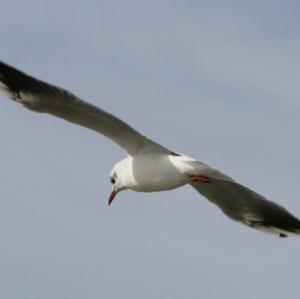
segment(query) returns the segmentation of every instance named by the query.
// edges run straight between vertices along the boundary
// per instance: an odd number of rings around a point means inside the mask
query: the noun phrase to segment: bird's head
[[[122,190],[126,189],[122,181],[122,170],[119,166],[119,164],[116,164],[112,170],[110,174],[110,181],[112,185],[112,190],[108,200],[108,204],[110,205],[116,196],[118,192],[122,191]]]

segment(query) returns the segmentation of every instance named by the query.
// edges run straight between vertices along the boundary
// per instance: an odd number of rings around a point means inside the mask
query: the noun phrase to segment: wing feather
[[[289,233],[300,234],[300,221],[283,207],[267,199],[261,195],[238,183],[232,180],[213,177],[209,177],[209,183],[193,182],[191,184],[198,192],[220,208],[226,215],[232,219],[243,223],[253,228],[254,228],[279,234],[280,237],[284,237]]]
[[[135,155],[142,153],[156,151],[156,152],[169,153],[170,151],[146,137],[120,119],[91,104],[83,101],[71,93],[63,89],[36,79],[6,64],[0,62],[0,89],[12,99],[23,104],[27,108],[34,111],[48,113],[68,121],[93,130],[104,135],[112,140],[124,149],[131,155]]]

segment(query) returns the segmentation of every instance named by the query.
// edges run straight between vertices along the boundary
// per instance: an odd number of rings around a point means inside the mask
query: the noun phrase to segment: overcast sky
[[[108,1],[19,1],[11,0],[1,2],[0,19],[1,59],[36,77],[68,89],[84,99],[120,117],[143,133],[169,148],[193,157],[213,166],[256,191],[281,204],[300,217],[299,161],[300,143],[300,58],[300,1]],[[31,113],[0,94],[0,181],[0,297],[5,299],[100,298],[112,299],[125,298],[153,299],[212,298],[296,298],[300,292],[300,238],[280,239],[248,228],[226,218],[221,211],[187,186],[173,191],[157,193],[122,192],[109,208],[106,203],[110,190],[109,173],[114,164],[125,156],[124,152],[109,140],[93,132],[47,115]]]

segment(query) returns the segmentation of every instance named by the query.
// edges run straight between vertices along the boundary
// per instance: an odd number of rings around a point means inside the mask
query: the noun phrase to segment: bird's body
[[[121,120],[97,107],[81,100],[69,92],[65,90],[36,79],[23,73],[18,70],[0,62],[0,89],[12,99],[33,111],[48,113],[76,124],[86,127],[104,135],[112,140],[127,151],[128,156],[116,164],[111,171],[110,177],[113,187],[109,200],[110,204],[118,192],[127,189],[142,192],[150,192],[170,190],[189,184],[198,192],[220,208],[230,218],[254,228],[275,233],[284,238],[289,233],[300,234],[300,221],[284,208],[277,204],[270,201],[215,169],[192,158],[176,153],[149,139]]]
[[[119,173],[118,179],[121,181],[122,185],[131,190],[142,192],[150,192],[170,190],[181,186],[188,183],[188,178],[184,173],[180,171],[179,164],[173,161],[178,158],[171,155],[160,154],[159,156],[152,153],[150,153],[143,155],[129,156],[115,165],[113,172]],[[182,162],[181,166],[185,166]]]
[[[171,190],[182,186],[190,182],[190,176],[198,176],[202,175],[205,176],[209,173],[212,174],[212,170],[213,169],[198,161],[186,156],[174,153],[166,154],[147,153],[145,154],[133,156],[129,156],[125,159],[117,163],[112,170],[111,177],[117,174],[117,177],[125,188],[141,192],[151,192]],[[213,174],[217,176],[217,171]],[[226,177],[223,174],[222,177]]]

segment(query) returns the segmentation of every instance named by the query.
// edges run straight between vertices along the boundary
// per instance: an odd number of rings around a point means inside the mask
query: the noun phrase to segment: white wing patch
[[[12,93],[8,86],[1,81],[1,77],[2,78],[0,74],[0,86],[1,92],[2,90],[4,94],[5,93],[9,98],[14,99],[13,92]]]

